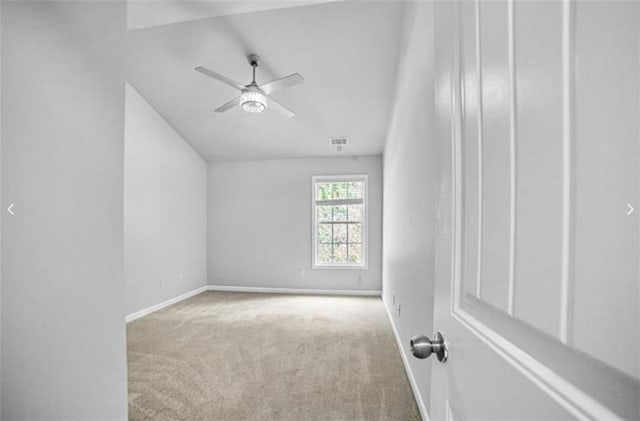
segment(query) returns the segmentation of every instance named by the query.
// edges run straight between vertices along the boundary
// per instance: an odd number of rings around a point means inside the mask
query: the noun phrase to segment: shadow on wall
[[[414,358],[409,352],[408,344],[411,337],[416,334],[431,334],[433,327],[433,303],[436,223],[437,219],[436,198],[437,188],[436,181],[437,155],[434,128],[435,118],[434,95],[434,45],[433,2],[409,2],[405,10],[405,32],[402,43],[404,47],[400,52],[395,101],[384,151],[384,195],[383,298],[399,343],[416,398],[422,414],[426,417],[430,399],[430,364]]]

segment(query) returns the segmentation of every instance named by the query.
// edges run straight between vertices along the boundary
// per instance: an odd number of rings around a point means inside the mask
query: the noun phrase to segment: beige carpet
[[[419,414],[380,298],[282,295],[220,292],[206,292],[128,324],[129,414],[131,420],[387,420],[401,421],[420,420]]]

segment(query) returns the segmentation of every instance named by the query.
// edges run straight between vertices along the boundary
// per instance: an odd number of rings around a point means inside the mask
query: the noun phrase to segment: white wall
[[[2,2],[2,178],[3,217],[2,236],[2,420],[125,420],[127,416],[127,389],[124,312],[123,251],[123,131],[124,99],[125,5],[123,1],[87,2],[46,1],[42,2]],[[13,201],[15,216],[9,215],[5,208]]]
[[[407,345],[414,334],[425,334],[431,336],[433,328],[433,301],[436,213],[436,154],[433,130],[434,121],[433,52],[433,5],[429,2],[418,2],[407,5],[404,49],[401,54],[395,103],[384,152],[384,203],[383,298],[392,316],[392,320],[403,344]],[[419,391],[418,396],[428,405],[430,385],[430,361],[418,360],[410,355],[408,346],[403,346],[402,351],[407,357]],[[401,305],[400,316],[393,304],[394,294],[396,303]]]
[[[4,215],[3,209],[0,205],[0,305],[1,307],[2,299],[2,224],[3,217]],[[2,30],[0,30],[0,100],[2,97]],[[2,328],[1,330],[2,322],[2,312],[0,307],[0,379],[2,378]],[[2,173],[2,156],[1,152],[2,148],[2,110],[0,105],[0,176]],[[0,380],[0,418],[2,417],[2,383]],[[2,198],[1,177],[0,178],[0,204],[3,204]],[[2,3],[0,0],[0,22],[2,22]]]
[[[125,141],[124,217],[126,310],[129,314],[192,290],[207,284],[206,257],[207,239],[206,235],[207,207],[207,164],[183,139],[147,102],[135,89],[127,84],[126,97]]]
[[[208,250],[209,284],[218,285],[345,290],[381,290],[381,248],[382,174],[380,157],[361,157],[357,158],[329,158],[244,161],[211,163],[209,167],[208,200]],[[339,174],[369,174],[369,265],[367,270],[312,270],[312,196],[311,175],[335,175]],[[300,276],[300,270],[305,270],[304,280]]]

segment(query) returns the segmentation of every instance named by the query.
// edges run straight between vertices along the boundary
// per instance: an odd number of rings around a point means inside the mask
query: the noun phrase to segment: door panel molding
[[[620,416],[615,414],[571,383],[560,376],[526,352],[509,341],[464,310],[458,308],[452,314],[454,318],[508,363],[520,372],[542,390],[552,399],[580,420],[623,420]]]
[[[514,28],[514,0],[508,0],[507,4],[508,10],[508,53],[510,96],[510,125],[509,129],[510,133],[510,210],[509,255],[508,292],[508,300],[507,311],[509,315],[514,316],[515,276],[516,244],[516,213],[517,193],[516,189],[517,183],[517,154],[516,147],[517,107],[516,76]]]
[[[572,294],[574,221],[573,212],[575,187],[573,162],[574,88],[573,64],[575,51],[573,46],[574,8],[570,0],[562,0],[562,151],[562,198],[560,248],[560,305],[556,333],[563,343],[571,345]],[[518,167],[517,144],[518,134],[516,45],[515,10],[518,3],[514,0],[507,0],[508,41],[509,109],[509,223],[507,305],[506,312],[515,317],[517,279],[516,274],[517,246]],[[474,0],[475,20],[475,41],[477,97],[478,152],[477,156],[478,176],[477,189],[478,201],[476,296],[482,300],[483,292],[484,213],[485,204],[484,191],[484,126],[483,95],[482,40],[481,19],[482,9],[480,0]],[[461,119],[465,119],[464,108],[467,104],[462,86],[460,92],[462,108]],[[464,69],[460,69],[460,85],[464,83]],[[460,50],[464,48],[462,37],[458,36],[458,42]]]
[[[637,411],[629,407],[628,402],[635,402],[640,394],[640,384],[630,376],[586,353],[577,349],[568,347],[551,334],[538,329],[521,320],[513,318],[499,309],[483,301],[479,300],[471,294],[466,294],[463,298],[465,307],[461,310],[482,323],[486,328],[496,332],[507,341],[517,347],[525,351],[533,358],[569,383],[584,385],[581,391],[606,408],[620,408],[619,416],[625,419],[637,419]],[[588,381],[592,377],[599,378],[598,382]]]
[[[574,50],[573,45],[573,8],[570,0],[563,0],[562,7],[562,110],[562,158],[563,162],[562,195],[561,278],[559,332],[559,339],[566,344],[570,344],[570,331],[571,297],[570,292],[573,270],[572,246],[573,230],[572,222],[573,204],[572,196],[574,189],[574,172],[572,168],[573,162],[572,156],[573,152],[573,117],[574,113],[573,94],[574,90],[573,63]]]
[[[611,235],[607,236],[609,208],[598,202],[602,197],[627,200],[622,189],[637,186],[621,176],[638,174],[628,163],[635,150],[637,122],[628,115],[639,106],[634,76],[638,42],[627,43],[631,35],[638,36],[638,7],[630,3],[614,3],[618,8],[569,0],[545,3],[505,0],[506,7],[492,8],[480,0],[439,3],[436,27],[436,87],[437,131],[441,149],[438,236],[436,243],[435,330],[443,330],[451,342],[449,365],[433,369],[431,405],[436,418],[451,418],[451,408],[463,419],[515,418],[608,420],[638,419],[640,388],[636,370],[626,361],[634,344],[621,335],[633,329],[631,297],[631,276],[629,255],[638,251],[626,236],[624,262],[611,252]],[[491,277],[507,273],[488,270],[497,257],[502,270],[508,265],[508,279],[500,278],[503,303],[490,299]],[[488,97],[472,98],[476,89],[489,88],[496,65],[500,100],[496,114]],[[483,216],[488,219],[493,198],[501,203],[499,223],[483,226]],[[630,218],[611,223],[619,234],[629,225],[637,232],[637,223]],[[498,240],[502,243],[488,260],[482,258]],[[487,196],[496,181],[502,195]],[[499,34],[482,28],[497,23],[501,27]],[[621,169],[608,166],[615,158],[627,166]],[[500,119],[500,131],[492,130],[491,119]],[[496,51],[488,41],[491,37],[499,40]],[[496,161],[502,174],[489,166]],[[609,326],[611,320],[627,324]],[[437,388],[448,382],[448,388]]]
[[[476,296],[480,299],[482,290],[481,286],[482,272],[483,220],[483,162],[482,158],[483,142],[483,112],[482,89],[482,55],[481,42],[480,19],[480,0],[475,0],[475,42],[476,60],[477,82],[478,116],[477,120],[478,124],[478,228],[477,280],[476,291]],[[460,15],[459,8],[457,13]],[[459,43],[463,42],[460,38]]]
[[[514,0],[509,0],[508,25],[509,33],[510,134],[510,170],[511,182],[510,191],[509,296],[508,312],[501,310],[482,300],[482,199],[483,165],[482,94],[478,94],[478,173],[479,206],[478,243],[478,267],[475,297],[470,291],[466,300],[464,296],[462,274],[463,210],[463,148],[464,110],[462,43],[460,15],[460,2],[458,2],[458,27],[454,32],[451,95],[451,131],[452,145],[451,168],[453,174],[451,204],[454,211],[452,231],[451,255],[452,291],[450,304],[452,317],[552,399],[576,418],[582,420],[621,420],[621,417],[561,375],[549,365],[516,344],[513,339],[502,334],[489,323],[495,315],[477,309],[484,306],[501,315],[507,324],[517,325],[523,332],[522,336],[534,334],[548,337],[547,342],[557,344],[555,352],[579,353],[580,351],[566,349],[569,330],[571,260],[573,174],[572,165],[573,84],[572,11],[570,0],[563,0],[562,18],[563,22],[563,150],[562,263],[562,317],[559,323],[561,341],[536,329],[514,317],[516,201],[516,138],[517,134],[514,23]],[[476,57],[478,90],[482,89],[480,2],[475,0],[476,20]],[[592,359],[591,363],[599,364],[599,369],[609,378],[620,376],[628,381],[626,385],[631,394],[638,390],[634,381],[598,360]],[[499,331],[507,330],[503,324]],[[592,358],[584,354],[583,358]]]

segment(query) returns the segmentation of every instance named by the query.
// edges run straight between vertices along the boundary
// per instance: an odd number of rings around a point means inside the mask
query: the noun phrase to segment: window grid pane
[[[345,229],[346,227],[346,238],[345,236],[347,252],[346,255],[347,262],[349,262],[350,261],[349,256],[349,248],[350,250],[349,243],[349,224],[346,224]],[[348,209],[347,211],[347,221],[348,219]]]
[[[354,265],[363,264],[363,245],[362,238],[364,203],[356,204],[341,204],[331,205],[331,201],[338,201],[347,199],[364,199],[364,181],[352,181],[317,182],[315,190],[315,200],[325,202],[316,206],[317,225],[316,229],[317,243],[318,250],[315,257],[321,264]]]

